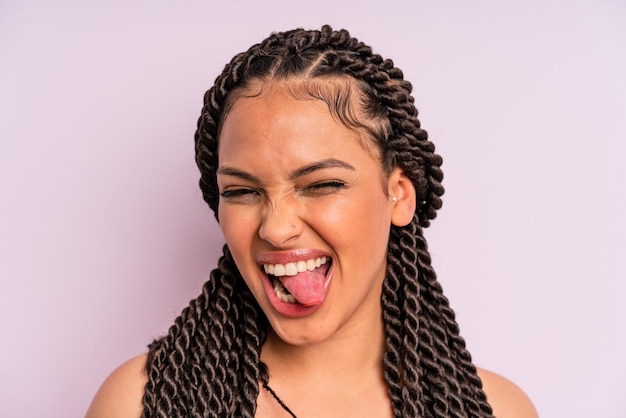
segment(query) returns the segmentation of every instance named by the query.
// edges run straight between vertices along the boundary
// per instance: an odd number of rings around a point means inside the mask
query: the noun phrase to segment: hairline
[[[283,77],[268,76],[251,79],[233,89],[226,98],[220,115],[216,138],[218,154],[219,150],[221,131],[225,121],[236,102],[242,98],[254,98],[280,91],[287,93],[296,100],[318,100],[325,103],[333,119],[357,133],[359,140],[359,145],[374,158],[378,161],[382,172],[387,176],[395,167],[386,163],[380,143],[386,140],[380,136],[386,136],[390,128],[388,119],[368,117],[363,105],[365,93],[363,88],[359,86],[362,82],[348,75],[337,74],[313,76],[308,73],[302,76],[294,75]],[[340,109],[338,97],[346,93],[345,109]],[[322,87],[330,86],[333,91],[326,95],[322,91]]]

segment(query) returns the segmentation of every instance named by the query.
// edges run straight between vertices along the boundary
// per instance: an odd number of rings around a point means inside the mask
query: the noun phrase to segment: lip
[[[276,296],[271,280],[261,267],[259,271],[264,289],[268,300],[274,311],[282,316],[290,318],[301,318],[312,314],[318,310],[323,305],[326,300],[331,286],[334,269],[334,265],[332,262],[326,274],[325,294],[323,302],[317,305],[305,306],[299,303],[288,303],[281,300]],[[267,253],[268,257],[265,257],[266,254],[259,255],[256,260],[263,260],[264,263],[283,263],[297,261],[304,259],[311,258],[316,254],[319,256],[325,255],[318,251],[303,250],[302,252],[298,251],[296,256],[293,251],[282,253]],[[276,258],[277,254],[280,257]]]

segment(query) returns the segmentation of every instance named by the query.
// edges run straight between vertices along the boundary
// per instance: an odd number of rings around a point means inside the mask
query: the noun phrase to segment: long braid
[[[418,120],[410,83],[403,79],[402,71],[343,30],[335,31],[325,25],[320,31],[295,30],[274,34],[232,59],[206,94],[195,137],[196,160],[201,173],[200,186],[205,200],[218,217],[219,197],[216,178],[219,129],[238,91],[244,91],[256,82],[350,79],[354,81],[362,112],[357,116],[340,106],[338,97],[328,97],[305,84],[306,95],[326,101],[331,112],[347,125],[367,132],[378,149],[383,169],[388,172],[398,165],[411,180],[417,192],[417,207],[413,221],[408,226],[391,228],[388,256],[388,269],[381,296],[386,336],[386,349],[383,360],[384,372],[395,417],[491,417],[491,410],[451,309],[436,278],[422,231],[436,215],[443,194],[441,160]],[[260,362],[260,349],[266,337],[267,321],[240,276],[227,247],[217,269],[213,271],[200,296],[185,309],[165,337],[151,344],[146,369],[149,380],[145,390],[143,417],[181,417],[254,416],[260,381],[267,378],[267,371]]]
[[[459,386],[458,390],[463,396],[465,403],[458,406],[467,408],[469,416],[480,416],[479,411],[492,411],[486,401],[486,397],[481,388],[482,384],[476,373],[476,368],[471,361],[471,356],[467,350],[463,339],[460,335],[454,312],[450,307],[448,299],[444,296],[442,288],[435,275],[434,271],[430,265],[430,257],[427,250],[427,244],[420,231],[418,241],[418,251],[420,255],[420,263],[424,272],[425,284],[433,301],[433,307],[432,312],[437,314],[439,319],[445,330],[446,334],[447,349],[454,354],[454,364],[444,363],[445,371],[445,376],[458,376],[458,381],[450,382]],[[456,399],[454,404],[458,403]]]
[[[261,314],[250,293],[238,275],[231,273],[237,271],[229,251],[225,246],[224,256],[220,259],[218,268],[211,273],[211,278],[205,283],[201,295],[190,303],[176,320],[166,336],[151,344],[147,364],[148,381],[143,399],[144,409],[142,417],[253,417],[259,389],[256,377],[260,355],[260,348],[265,338],[265,331],[259,327]],[[241,352],[246,352],[241,360]],[[239,386],[245,388],[241,392]]]
[[[406,254],[412,254],[411,246],[402,241],[403,231],[399,228],[392,228],[389,247],[387,277],[383,284],[383,291],[381,299],[383,310],[383,317],[387,339],[387,347],[384,359],[384,373],[393,407],[395,417],[417,416],[422,417],[427,415],[422,400],[422,388],[419,384],[421,373],[416,356],[417,340],[407,355],[406,345],[407,339],[412,339],[419,328],[414,320],[416,311],[411,319],[413,326],[406,326],[407,318],[407,313],[405,309],[407,292],[406,265],[417,276],[415,264],[406,263]]]

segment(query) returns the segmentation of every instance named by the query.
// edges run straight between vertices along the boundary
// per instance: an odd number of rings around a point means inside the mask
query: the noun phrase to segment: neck
[[[330,417],[363,416],[393,417],[386,381],[383,375],[383,359],[385,343],[384,328],[381,316],[373,316],[381,319],[366,321],[335,333],[328,339],[316,344],[295,345],[287,343],[270,329],[261,353],[261,359],[268,368],[270,389],[264,390],[259,394],[259,407],[264,411],[258,416],[286,416],[287,411],[293,411],[291,416],[303,417],[318,416]]]
[[[328,388],[329,380],[338,386],[347,385],[353,387],[360,382],[371,381],[374,376],[382,378],[383,372],[383,359],[385,343],[382,317],[380,321],[369,321],[358,326],[337,334],[330,339],[314,345],[294,345],[286,343],[275,334],[271,328],[261,354],[261,359],[268,367],[270,376],[278,378],[286,384],[296,383],[302,385],[303,381],[315,386],[320,385]]]

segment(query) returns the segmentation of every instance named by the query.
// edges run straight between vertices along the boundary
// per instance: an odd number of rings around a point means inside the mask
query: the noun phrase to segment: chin
[[[327,329],[323,330],[318,329],[310,329],[301,323],[285,324],[274,324],[270,320],[270,326],[273,332],[280,340],[289,345],[301,347],[317,345],[326,341],[332,337],[335,333]]]

